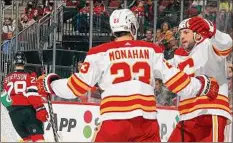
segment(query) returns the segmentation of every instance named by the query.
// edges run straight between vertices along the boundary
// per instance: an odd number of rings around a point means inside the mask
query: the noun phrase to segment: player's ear
[[[197,42],[201,41],[203,37],[199,34],[195,32],[194,33],[194,38],[195,42]]]

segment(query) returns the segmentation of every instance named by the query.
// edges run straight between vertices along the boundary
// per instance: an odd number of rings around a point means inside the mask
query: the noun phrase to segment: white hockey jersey
[[[228,91],[228,87],[226,73],[226,56],[230,54],[232,49],[232,40],[230,36],[217,30],[215,36],[210,39],[204,39],[195,46],[189,54],[182,48],[177,49],[173,59],[169,60],[169,63],[179,68],[184,71],[191,76],[196,76],[204,74],[217,79],[217,80],[220,85],[219,94],[216,100],[211,102],[206,96],[196,97],[190,99],[186,96],[182,96],[178,108],[181,116],[180,120],[188,120],[196,117],[202,115],[210,114],[215,115],[220,115],[232,120],[231,111],[229,107]]]
[[[54,92],[59,96],[63,98],[73,98],[84,94],[88,91],[98,82],[100,88],[104,91],[101,96],[102,100],[100,106],[101,121],[115,119],[130,119],[138,116],[142,116],[147,119],[156,119],[156,103],[154,93],[155,78],[161,78],[170,90],[183,96],[195,97],[200,90],[201,84],[196,78],[191,78],[186,74],[178,69],[171,66],[164,60],[162,50],[154,44],[142,41],[131,41],[112,42],[100,45],[91,49],[88,53],[79,73],[75,73],[68,79],[62,79],[54,81],[51,85]]]

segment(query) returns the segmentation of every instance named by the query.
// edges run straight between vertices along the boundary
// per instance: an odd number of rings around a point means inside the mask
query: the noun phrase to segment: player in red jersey
[[[44,135],[43,124],[47,119],[48,114],[45,107],[44,107],[42,99],[37,90],[36,83],[37,77],[36,73],[32,72],[28,72],[24,70],[24,66],[26,62],[25,55],[21,52],[17,52],[14,58],[15,71],[7,75],[4,80],[4,87],[3,92],[1,95],[1,100],[2,104],[6,107],[9,113],[10,118],[15,129],[20,136],[24,141],[29,141],[38,142],[44,140],[43,133]]]
[[[114,41],[100,45],[91,49],[88,53],[79,73],[73,73],[69,79],[59,79],[58,75],[52,73],[42,78],[39,90],[43,92],[51,93],[64,98],[74,98],[77,96],[81,96],[92,89],[96,82],[103,91],[101,95],[102,100],[100,104],[100,111],[102,123],[96,133],[93,140],[97,142],[127,142],[131,141],[144,142],[149,141],[160,142],[159,127],[157,120],[156,102],[155,100],[154,93],[155,77],[161,78],[167,87],[173,92],[179,95],[193,97],[204,95],[211,99],[215,99],[218,91],[218,84],[210,78],[205,76],[200,76],[196,78],[191,78],[186,74],[178,69],[171,66],[164,60],[162,51],[159,46],[143,41],[137,41],[137,31],[139,26],[136,18],[132,11],[126,9],[114,10],[110,17],[110,26],[115,37]]]

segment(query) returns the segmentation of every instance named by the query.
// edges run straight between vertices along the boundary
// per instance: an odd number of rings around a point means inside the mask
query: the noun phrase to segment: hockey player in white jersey
[[[136,40],[138,27],[138,22],[133,12],[127,9],[114,10],[110,17],[110,25],[115,38],[116,39],[112,42],[100,45],[91,49],[88,53],[79,73],[75,73],[68,79],[59,79],[58,75],[54,74],[50,74],[45,77],[42,77],[43,82],[41,82],[37,85],[42,85],[39,89],[43,92],[57,95],[63,98],[74,98],[77,96],[81,96],[91,89],[97,82],[100,88],[105,91],[101,95],[102,100],[100,104],[100,111],[102,123],[93,140],[97,142],[108,142],[149,141],[160,142],[159,127],[157,120],[156,103],[154,95],[154,90],[155,78],[161,78],[167,87],[173,92],[186,97],[205,96],[213,100],[215,99],[218,91],[218,85],[215,79],[204,76],[195,77],[190,77],[186,74],[178,69],[171,66],[163,59],[163,54],[161,48],[151,43]]]
[[[186,96],[181,96],[180,102],[178,107],[180,115],[180,121],[177,125],[170,137],[168,142],[182,142],[180,141],[189,142],[224,142],[224,129],[226,125],[228,119],[230,121],[232,120],[231,113],[229,106],[228,93],[228,89],[226,73],[226,69],[225,65],[226,57],[231,52],[232,48],[232,41],[231,37],[227,33],[223,33],[216,29],[214,25],[210,22],[200,17],[194,17],[192,18],[186,19],[180,23],[179,27],[181,46],[183,48],[178,48],[175,53],[174,58],[170,62],[175,66],[179,68],[191,76],[198,76],[204,74],[216,78],[220,86],[217,99],[211,100],[205,96],[195,97],[191,99]]]

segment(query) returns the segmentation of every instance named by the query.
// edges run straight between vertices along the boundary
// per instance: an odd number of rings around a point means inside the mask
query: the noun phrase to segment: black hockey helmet
[[[14,65],[25,65],[26,63],[26,57],[24,53],[22,52],[17,52],[14,57],[14,62],[13,60]]]

